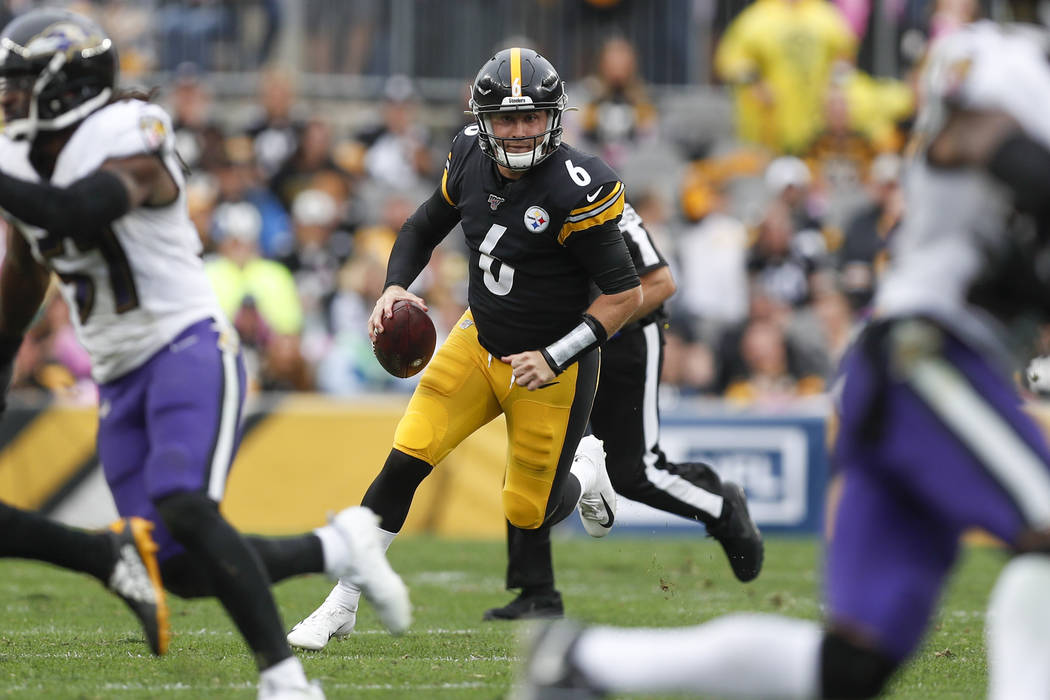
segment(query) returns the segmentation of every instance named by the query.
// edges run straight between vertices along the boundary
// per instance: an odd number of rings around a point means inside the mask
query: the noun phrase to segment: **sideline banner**
[[[664,414],[661,423],[660,443],[670,462],[700,461],[711,465],[722,479],[740,484],[747,493],[752,516],[764,531],[814,533],[821,530],[828,468],[828,457],[825,441],[825,418],[818,416],[785,415],[781,416],[723,415],[713,416],[677,412]],[[651,530],[693,529],[694,525],[679,518],[639,504],[624,501],[622,518],[618,516],[623,525]]]
[[[386,458],[406,397],[366,397],[348,402],[312,395],[289,395],[260,402],[247,411],[244,437],[229,480],[223,511],[241,531],[275,534],[299,532],[322,524],[328,514],[357,503]],[[821,524],[827,466],[823,417],[791,415],[764,417],[679,411],[663,415],[660,442],[671,461],[706,461],[725,479],[738,482],[747,490],[754,516],[765,531],[817,532]],[[10,409],[0,423],[0,499],[21,507],[40,510],[61,520],[86,527],[102,526],[117,516],[101,476],[94,444],[97,414],[93,408],[55,406]],[[505,422],[500,417],[472,436],[446,459],[419,488],[404,531],[467,538],[504,538],[505,530],[500,495],[506,452]],[[696,533],[696,526],[682,519],[622,500],[617,527]],[[565,530],[582,530],[576,517],[570,517]]]

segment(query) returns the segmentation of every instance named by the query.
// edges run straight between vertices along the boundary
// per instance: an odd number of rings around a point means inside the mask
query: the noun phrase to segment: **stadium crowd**
[[[686,396],[712,396],[770,410],[824,391],[855,320],[863,317],[901,212],[898,184],[904,136],[915,105],[907,60],[898,75],[874,77],[861,68],[869,32],[854,3],[819,0],[766,0],[738,6],[712,48],[718,103],[711,113],[692,110],[650,86],[641,69],[640,49],[611,24],[607,35],[596,37],[592,74],[569,83],[570,104],[580,109],[566,115],[567,140],[599,155],[621,173],[630,200],[672,264],[680,292],[672,299],[663,377],[668,391]],[[201,37],[223,37],[219,2],[154,2],[164,21],[150,29],[140,2],[78,2],[73,9],[92,13],[126,50],[121,59],[126,83],[163,68],[173,77],[154,97],[173,113],[179,153],[190,173],[185,195],[204,244],[209,277],[248,350],[251,391],[313,391],[341,395],[412,390],[413,381],[390,378],[373,358],[365,322],[383,286],[385,263],[399,227],[439,180],[450,138],[465,117],[442,129],[428,116],[437,110],[454,115],[463,105],[425,103],[411,77],[388,75],[380,98],[364,107],[356,128],[301,99],[295,75],[273,60],[273,37],[281,31],[280,2],[253,3],[266,21],[250,54],[263,71],[252,112],[228,111],[208,80],[214,53],[176,33],[219,22]],[[16,385],[90,402],[96,400],[86,356],[75,340],[60,296],[53,293],[18,356]],[[466,256],[452,235],[438,250],[415,291],[427,300],[440,333],[449,329],[466,306]],[[927,36],[974,9],[971,3],[936,2],[920,28]],[[331,70],[359,70],[364,58],[350,51]],[[4,11],[16,13],[32,4],[11,0]]]

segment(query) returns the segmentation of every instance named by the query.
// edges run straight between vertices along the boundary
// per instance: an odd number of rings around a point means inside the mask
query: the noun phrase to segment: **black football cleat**
[[[742,582],[749,582],[758,576],[762,567],[764,555],[764,547],[761,533],[748,512],[746,497],[742,487],[732,482],[723,482],[722,487],[724,503],[723,512],[718,521],[708,528],[708,533],[720,543],[727,556],[734,575]]]
[[[164,588],[161,581],[156,554],[158,548],[152,537],[153,523],[141,518],[133,517],[119,520],[110,526],[110,536],[113,542],[114,565],[108,581],[108,588],[125,602],[141,622],[151,650],[155,655],[162,655],[166,652],[170,638],[170,623]]]
[[[559,591],[552,590],[547,592],[535,593],[522,591],[515,599],[503,607],[493,608],[486,611],[483,616],[483,621],[562,618],[564,614],[563,604]]]
[[[578,624],[569,620],[556,620],[538,623],[528,636],[530,638],[522,655],[523,661],[509,695],[509,700],[588,700],[605,697],[606,693],[588,680],[572,661],[573,652],[584,629]]]

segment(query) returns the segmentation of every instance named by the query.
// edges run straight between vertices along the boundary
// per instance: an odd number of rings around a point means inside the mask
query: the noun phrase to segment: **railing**
[[[126,62],[163,77],[192,62],[216,78],[217,87],[237,93],[251,89],[245,78],[254,78],[262,65],[277,64],[295,73],[306,96],[372,98],[380,95],[384,78],[397,72],[412,76],[425,98],[455,101],[484,59],[506,45],[529,44],[549,57],[568,81],[594,72],[601,43],[609,36],[623,36],[637,48],[640,76],[657,89],[709,84],[713,42],[727,22],[751,0],[238,0],[234,1],[138,0],[107,21],[119,45],[135,53],[137,59]],[[137,24],[127,19],[137,12],[149,20]]]

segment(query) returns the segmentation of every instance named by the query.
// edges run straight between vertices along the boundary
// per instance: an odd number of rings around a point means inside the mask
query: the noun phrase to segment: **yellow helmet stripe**
[[[512,97],[521,97],[521,49],[516,47],[511,49],[511,77]]]

